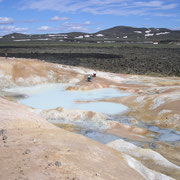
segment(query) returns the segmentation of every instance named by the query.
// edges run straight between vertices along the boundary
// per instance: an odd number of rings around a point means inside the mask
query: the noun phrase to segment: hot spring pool
[[[18,101],[22,103],[23,104],[39,109],[54,109],[58,107],[62,107],[66,109],[77,109],[90,111],[99,112],[107,114],[118,114],[128,109],[127,107],[123,105],[118,103],[106,102],[102,102],[76,103],[76,101],[94,101],[115,97],[120,97],[129,95],[129,93],[125,93],[120,91],[113,88],[107,88],[94,90],[84,91],[66,91],[66,88],[71,85],[69,84],[42,84],[44,85],[40,85],[31,87],[17,87],[19,88],[6,89],[6,91],[23,94],[27,95],[28,97],[20,100]]]

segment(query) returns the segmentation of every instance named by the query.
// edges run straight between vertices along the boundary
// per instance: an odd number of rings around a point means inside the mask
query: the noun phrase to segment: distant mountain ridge
[[[117,26],[115,27],[114,27],[104,30],[97,32],[100,33],[101,33],[105,35],[114,36],[131,34],[134,33],[132,34],[136,33],[141,34],[140,32],[142,32],[142,34],[145,34],[146,32],[148,33],[152,32],[150,33],[166,32],[172,32],[172,30],[164,28],[138,28],[126,26]]]
[[[0,38],[0,42],[5,42],[16,41],[14,42],[23,41],[50,41],[71,42],[87,42],[106,43],[111,43],[125,41],[129,42],[132,41],[136,42],[153,41],[153,42],[158,41],[158,42],[162,41],[167,42],[176,41],[180,42],[180,31],[176,30],[172,30],[165,28],[140,28],[125,26],[118,26],[99,31],[95,33],[73,32],[68,33],[46,34],[37,34],[31,35],[18,33],[14,33],[3,36]]]

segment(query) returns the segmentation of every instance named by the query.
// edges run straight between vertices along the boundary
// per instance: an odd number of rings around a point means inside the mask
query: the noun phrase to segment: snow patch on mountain
[[[157,37],[159,35],[165,35],[171,33],[169,32],[159,32],[161,33],[156,33]]]
[[[141,31],[133,31],[136,33],[141,34],[143,32]]]

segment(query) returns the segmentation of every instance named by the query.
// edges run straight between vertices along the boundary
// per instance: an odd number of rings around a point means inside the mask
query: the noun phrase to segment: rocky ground
[[[169,77],[163,78],[133,75],[116,74],[97,71],[97,77],[91,84],[86,81],[87,75],[95,71],[89,69],[48,63],[42,61],[34,60],[7,58],[0,58],[0,125],[1,129],[0,134],[0,159],[2,163],[0,165],[0,179],[106,179],[164,179],[179,179],[180,175],[180,155],[179,157],[180,144],[176,141],[165,141],[161,138],[151,141],[156,134],[152,127],[170,130],[170,137],[174,132],[179,133],[180,127],[180,78],[176,77]],[[132,94],[125,97],[103,99],[97,101],[106,102],[112,102],[121,103],[129,107],[128,111],[116,117],[121,121],[108,121],[107,115],[90,111],[74,110],[69,110],[62,108],[47,110],[39,110],[28,107],[19,103],[18,99],[26,96],[26,92],[22,93],[4,91],[4,88],[10,88],[37,85],[44,83],[73,83],[66,89],[70,91],[77,90],[87,90],[112,87]],[[78,121],[92,126],[101,127],[102,132],[118,136],[119,139],[104,145],[81,135],[58,128],[47,121],[51,119],[64,119],[68,122],[74,123]],[[133,144],[128,141],[123,140],[122,137],[129,140],[141,142],[141,147]],[[64,128],[73,131],[73,127],[64,126]],[[127,120],[130,123],[123,123]]]
[[[180,76],[180,58],[180,50],[179,45],[176,46],[168,44],[163,45],[143,44],[131,44],[127,43],[123,44],[121,43],[100,44],[94,43],[58,43],[46,42],[42,43],[34,42],[35,43],[30,42],[14,43],[12,42],[8,44],[4,43],[0,44],[0,56],[5,56],[6,52],[8,57],[25,58],[38,59],[47,61],[52,63],[63,64],[94,69],[102,71],[106,71],[115,73],[132,74],[148,75],[159,76]]]

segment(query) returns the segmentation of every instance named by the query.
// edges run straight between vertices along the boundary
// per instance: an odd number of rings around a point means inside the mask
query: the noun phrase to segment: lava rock
[[[48,166],[53,166],[53,163],[48,163]]]
[[[98,173],[96,173],[96,176],[100,176],[100,174]]]
[[[26,149],[24,153],[25,154],[29,154],[31,151],[28,149]]]
[[[0,131],[0,135],[5,135],[7,132],[7,130],[5,129],[1,129]]]
[[[5,141],[6,141],[8,137],[5,135],[3,135],[2,140]]]
[[[33,139],[33,143],[37,143],[37,139]]]
[[[60,161],[56,161],[55,164],[56,166],[60,167],[61,166],[61,162]]]

